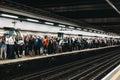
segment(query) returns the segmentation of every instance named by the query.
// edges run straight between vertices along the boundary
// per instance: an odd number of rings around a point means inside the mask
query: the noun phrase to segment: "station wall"
[[[40,31],[46,32],[46,34],[49,32],[57,32],[55,33],[60,32],[68,34],[73,34],[78,35],[78,34],[82,35],[93,36],[108,37],[108,35],[106,35],[100,34],[87,32],[83,31],[75,30],[64,31],[60,31],[60,27],[56,26],[47,25],[43,24],[35,23],[24,21],[17,20],[11,19],[0,17],[0,28],[7,27],[11,27],[17,29],[25,30]],[[14,24],[12,22],[16,22],[15,27]],[[31,32],[25,32],[29,34]]]

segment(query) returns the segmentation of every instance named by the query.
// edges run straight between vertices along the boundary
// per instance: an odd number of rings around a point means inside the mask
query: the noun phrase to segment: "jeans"
[[[7,57],[7,47],[8,46],[5,45],[1,46],[0,54],[1,53],[0,55],[1,59],[6,59]],[[3,56],[4,54],[4,58]]]

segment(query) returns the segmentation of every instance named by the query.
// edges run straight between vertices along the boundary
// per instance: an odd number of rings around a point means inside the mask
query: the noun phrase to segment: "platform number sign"
[[[14,30],[9,30],[9,35],[12,36],[14,32]]]
[[[63,33],[58,33],[58,37],[60,38],[63,38]]]

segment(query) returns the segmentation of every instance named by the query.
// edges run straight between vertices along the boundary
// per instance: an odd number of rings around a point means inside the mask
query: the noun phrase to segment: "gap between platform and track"
[[[81,52],[85,52],[97,50],[109,48],[115,47],[119,47],[120,45],[115,45],[113,46],[109,46],[96,48],[86,49],[74,51],[68,52],[58,53],[54,54],[44,55],[32,57],[27,57],[15,59],[1,60],[0,61],[0,65],[3,64],[12,63],[24,61],[32,60],[36,59],[45,58],[57,56],[71,54],[73,54]]]

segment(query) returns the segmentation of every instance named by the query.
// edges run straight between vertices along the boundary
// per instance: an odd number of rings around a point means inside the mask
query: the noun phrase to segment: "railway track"
[[[73,62],[63,65],[55,67],[45,70],[33,73],[23,76],[18,77],[11,80],[98,80],[105,76],[105,75],[120,63],[120,56],[119,52],[120,50],[116,50],[114,51],[108,52],[104,54],[93,56],[86,59],[84,59]]]

